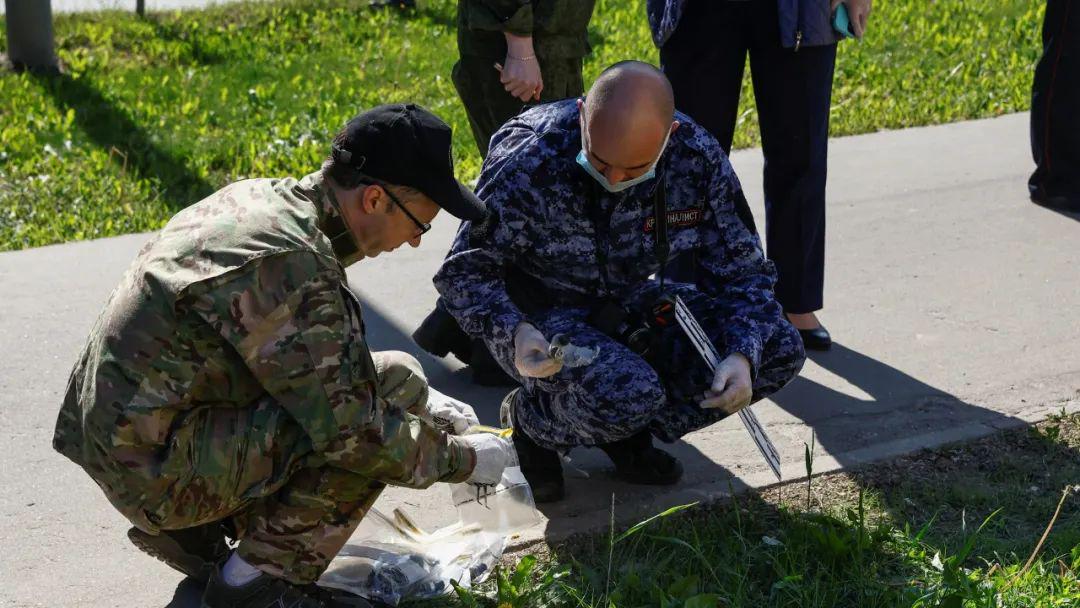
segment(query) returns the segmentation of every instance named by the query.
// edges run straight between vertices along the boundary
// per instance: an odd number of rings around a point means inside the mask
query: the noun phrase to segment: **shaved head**
[[[660,70],[650,64],[638,61],[623,61],[606,68],[592,85],[581,108],[587,152],[591,163],[614,183],[635,177],[635,171],[644,172],[657,158],[674,122],[674,99],[671,84]],[[615,170],[610,175],[608,168]]]
[[[589,90],[585,102],[585,119],[589,123],[603,122],[610,119],[650,119],[667,126],[672,122],[674,115],[674,97],[670,82],[660,70],[648,63],[637,61],[623,61],[606,68],[598,77]]]

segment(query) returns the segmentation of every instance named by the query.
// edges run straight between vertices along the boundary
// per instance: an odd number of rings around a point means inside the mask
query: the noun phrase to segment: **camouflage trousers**
[[[174,443],[164,466],[173,466],[168,460],[178,459],[195,469],[189,481],[172,488],[161,504],[147,513],[160,529],[180,529],[231,518],[239,535],[239,555],[266,573],[300,584],[313,583],[335,557],[384,488],[384,484],[347,470],[325,465],[296,423],[272,400],[266,399],[249,408],[207,408],[174,434],[181,439]],[[408,353],[391,351],[371,353],[378,376],[378,394],[390,405],[416,414],[427,402],[428,385],[419,362]]]
[[[658,439],[671,443],[690,432],[710,425],[726,417],[723,412],[698,406],[714,376],[679,327],[665,328],[652,364],[586,322],[586,309],[555,309],[528,319],[549,339],[560,332],[570,337],[574,345],[598,349],[597,359],[583,367],[562,370],[548,379],[522,378],[513,367],[513,345],[492,350],[501,366],[524,386],[512,410],[513,424],[538,444],[549,449],[565,450],[575,446],[591,446],[625,439],[647,428]],[[782,318],[764,347],[753,383],[753,403],[781,389],[798,374],[806,357],[798,331]],[[722,340],[725,323],[724,305],[688,284],[675,284],[665,292],[680,295],[724,358],[730,354]],[[640,306],[655,300],[659,293],[651,290],[635,296],[633,305]]]
[[[529,105],[548,102],[582,95],[584,88],[582,73],[582,58],[552,58],[538,57],[544,85],[539,102],[526,103],[512,96],[503,88],[498,71],[494,69],[494,64],[503,62],[503,58],[494,59],[476,56],[462,56],[453,68],[452,79],[465,108],[474,137],[482,157],[486,157],[490,138],[502,125]]]

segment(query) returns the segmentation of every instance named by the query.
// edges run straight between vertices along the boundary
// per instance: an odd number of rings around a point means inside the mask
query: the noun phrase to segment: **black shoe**
[[[1080,212],[1080,195],[1070,197],[1063,194],[1053,193],[1047,192],[1045,188],[1041,187],[1029,187],[1032,202],[1038,205],[1055,210],[1067,212],[1071,213]]]
[[[831,335],[824,326],[820,325],[816,328],[807,330],[799,329],[798,331],[803,342],[805,349],[809,350],[826,351],[831,348]]]
[[[226,530],[220,521],[195,527],[177,530],[164,530],[158,535],[154,536],[134,527],[128,530],[128,538],[137,548],[154,557],[187,576],[205,583],[209,580],[215,564],[226,557],[230,552],[225,540]]]
[[[231,586],[223,580],[220,566],[214,568],[203,595],[201,604],[201,608],[329,608],[338,605],[332,596],[330,591],[319,588],[314,585],[295,585],[285,580],[261,573],[255,580],[240,586]],[[355,606],[371,606],[367,602]]]
[[[415,9],[416,7],[415,0],[371,0],[370,5],[374,8],[397,8],[402,10],[409,9]]]
[[[652,445],[652,435],[647,431],[643,431],[626,439],[597,446],[607,454],[615,465],[617,477],[629,483],[647,485],[672,485],[679,481],[683,473],[683,466],[674,456]]]
[[[416,344],[434,356],[443,357],[451,353],[466,365],[472,361],[473,343],[469,337],[460,327],[455,319],[441,306],[437,305],[435,309],[428,315],[417,329],[413,332],[412,337]]]
[[[498,387],[505,387],[518,386],[518,382],[504,371],[495,360],[482,340],[474,340],[471,349],[472,355],[470,365],[473,383],[481,386]]]
[[[549,503],[563,500],[565,493],[561,459],[557,452],[539,446],[519,428],[513,425],[513,413],[514,405],[521,392],[521,388],[513,390],[504,398],[500,411],[500,423],[514,428],[512,439],[521,470],[532,491],[534,503]]]

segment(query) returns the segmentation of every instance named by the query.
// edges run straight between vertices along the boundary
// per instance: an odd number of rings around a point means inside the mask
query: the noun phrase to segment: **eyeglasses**
[[[391,191],[387,185],[379,182],[374,182],[384,190],[390,198],[404,213],[415,225],[419,231],[417,237],[421,236],[431,230],[431,224],[429,223],[419,221]]]

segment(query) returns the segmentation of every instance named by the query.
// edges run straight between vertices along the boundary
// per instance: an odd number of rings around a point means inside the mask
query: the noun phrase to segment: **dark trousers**
[[[474,137],[482,158],[486,158],[491,137],[504,123],[531,105],[579,96],[583,93],[582,58],[539,58],[544,87],[539,101],[526,103],[506,92],[499,73],[493,66],[504,61],[504,57],[492,58],[469,56],[462,56],[453,68],[452,79],[465,108]]]
[[[661,63],[674,88],[676,107],[714,134],[725,151],[730,152],[737,116],[744,66],[749,53],[752,80],[757,105],[765,163],[764,180],[767,255],[777,266],[776,297],[787,313],[806,313],[823,307],[825,220],[825,193],[829,114],[836,45],[787,49],[781,47],[776,0],[690,0],[675,32],[660,51]]]
[[[1033,155],[1037,168],[1029,180],[1029,188],[1034,196],[1042,188],[1042,195],[1061,196],[1080,202],[1080,0],[1048,0],[1042,30],[1043,53],[1036,67],[1033,83],[1031,115],[1031,135]]]

